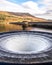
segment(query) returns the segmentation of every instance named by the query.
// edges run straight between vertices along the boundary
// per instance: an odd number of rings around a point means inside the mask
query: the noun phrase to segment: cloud
[[[2,11],[6,11],[19,12],[25,12],[25,9],[20,5],[9,2],[5,0],[0,0],[0,10]]]
[[[24,8],[25,6],[26,10],[32,14],[39,14],[40,13],[41,14],[46,12],[42,9],[40,8],[39,8],[38,4],[36,2],[30,1],[28,1],[22,4]]]
[[[42,15],[38,14],[40,15],[36,15],[36,17],[47,19],[48,19],[52,20],[52,15],[46,14],[40,14]]]
[[[41,14],[35,16],[37,16],[38,17],[47,19],[51,19],[52,21],[52,0],[41,0],[37,3],[39,4],[43,4],[44,6],[40,8],[45,11],[45,13],[40,15]]]
[[[48,13],[52,13],[49,11],[52,11],[52,0],[41,0],[39,3],[44,5],[44,11],[46,9]]]
[[[44,13],[44,11],[40,9],[39,8],[37,3],[32,1],[28,1],[21,4],[20,5],[18,4],[13,3],[6,0],[0,0],[0,10],[8,11],[19,12],[27,12],[33,14],[37,13],[37,14],[41,12],[42,13]]]
[[[20,4],[16,4],[14,3],[8,1],[10,0],[6,1],[8,0],[0,0],[0,11],[4,11],[17,12],[25,12],[29,13],[33,15],[38,14],[45,14],[45,16],[43,15],[41,15],[41,17],[45,18],[49,18],[49,20],[52,16],[48,15],[46,15],[46,13],[49,14],[47,13],[51,14],[52,12],[52,0],[39,0],[39,2],[38,3],[31,0],[27,0],[27,1]],[[40,5],[43,4],[43,6],[41,7],[38,6]],[[38,16],[39,18],[40,16],[40,15]],[[48,16],[49,17],[47,17],[47,16]]]

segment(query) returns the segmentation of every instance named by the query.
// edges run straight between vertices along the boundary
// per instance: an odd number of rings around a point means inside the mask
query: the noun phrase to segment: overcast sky
[[[0,0],[0,11],[5,11],[18,12],[26,12],[31,14],[35,16],[35,14],[39,14],[37,15],[36,16],[48,19],[52,19],[52,0]],[[42,15],[39,15],[40,14]]]

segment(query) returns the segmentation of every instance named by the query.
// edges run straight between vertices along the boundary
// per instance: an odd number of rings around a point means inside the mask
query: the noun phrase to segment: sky
[[[12,12],[16,12],[29,13],[35,16],[44,18],[48,19],[52,19],[52,0],[0,0],[0,11],[7,11]]]

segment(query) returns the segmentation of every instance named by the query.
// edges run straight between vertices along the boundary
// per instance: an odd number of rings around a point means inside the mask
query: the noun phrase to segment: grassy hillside
[[[22,30],[23,29],[21,25],[17,25],[9,24],[11,22],[21,22],[25,21],[30,22],[43,22],[48,21],[46,19],[38,18],[33,16],[28,13],[21,13],[17,12],[19,13],[14,12],[16,13],[12,12],[0,11],[0,32],[3,32],[16,30]],[[27,30],[32,29],[28,27]]]
[[[47,20],[40,18],[38,18],[33,16],[28,13],[18,13],[10,12],[0,11],[0,22],[20,22],[24,21],[33,22],[42,22]]]

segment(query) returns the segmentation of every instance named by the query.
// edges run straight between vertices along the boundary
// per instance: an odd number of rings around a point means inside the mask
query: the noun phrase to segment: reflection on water
[[[0,24],[0,32],[6,31],[5,30],[5,25],[4,24]]]
[[[22,27],[18,25],[8,24],[0,24],[0,32],[5,32],[17,30],[22,30]]]
[[[2,25],[0,22],[0,32],[5,32],[14,31],[18,30],[19,31],[23,30],[22,26],[20,25],[16,25],[4,23]],[[28,27],[25,29],[28,31],[43,31],[48,32],[52,32],[52,30],[51,30],[40,28]]]
[[[23,30],[22,25],[18,25],[10,24],[4,23],[6,24],[0,24],[0,32],[3,32],[14,31],[18,30],[19,31]],[[30,30],[31,28],[32,27],[27,27],[26,30]]]
[[[52,30],[50,29],[38,28],[31,28],[30,31],[39,31],[44,32],[48,32],[52,33]]]

